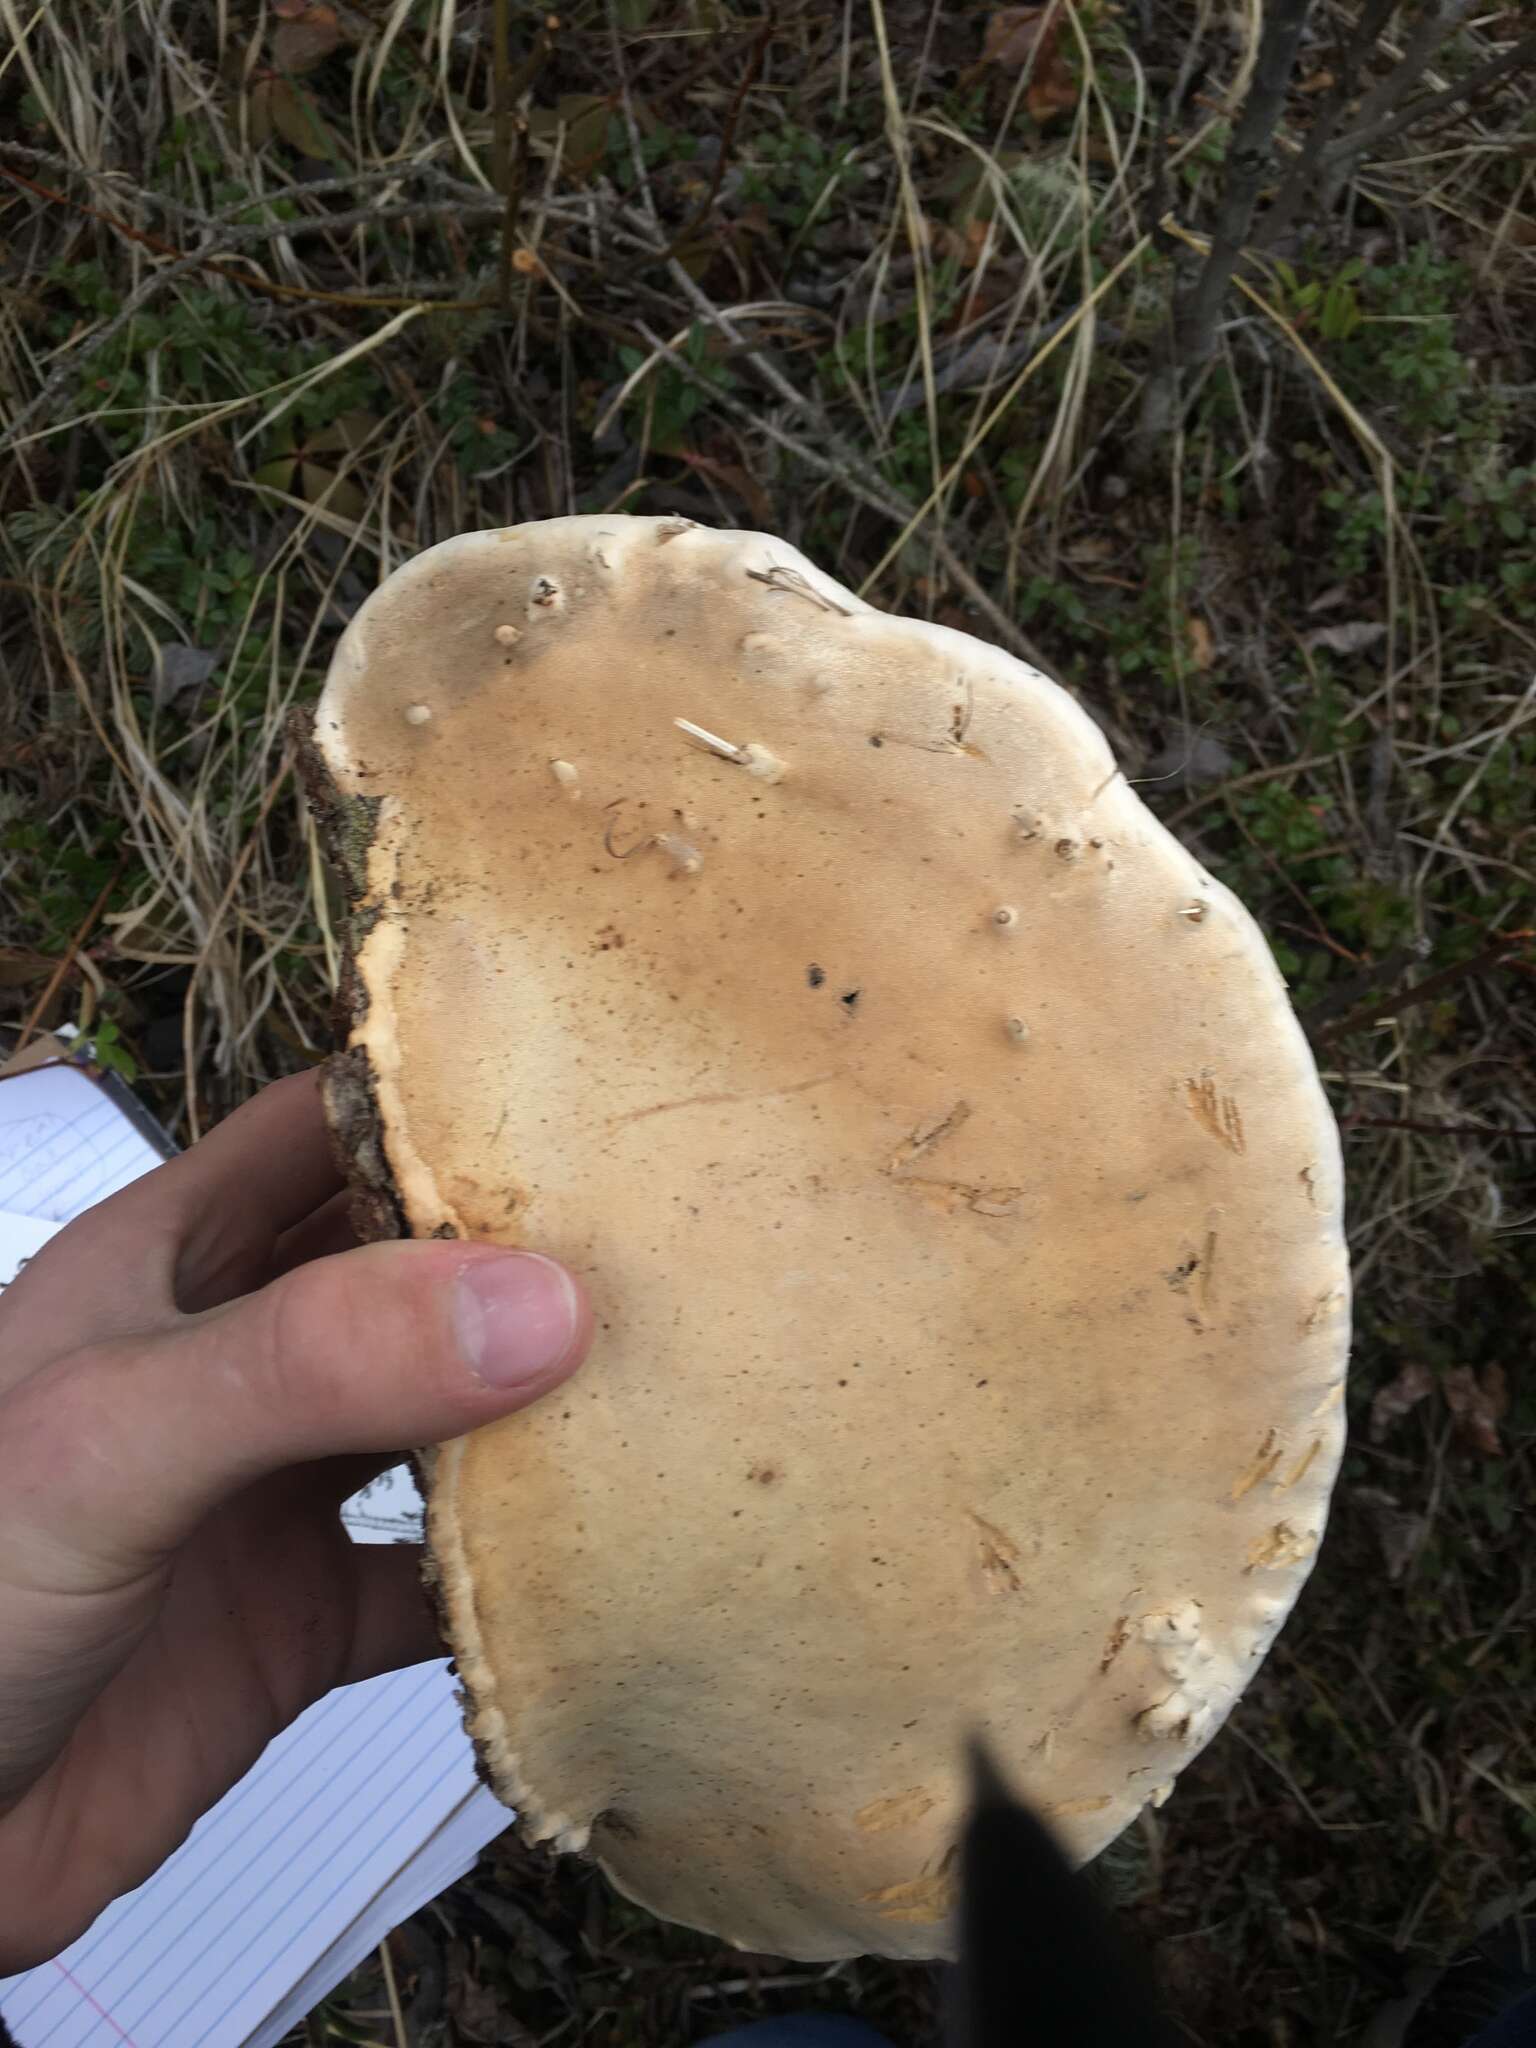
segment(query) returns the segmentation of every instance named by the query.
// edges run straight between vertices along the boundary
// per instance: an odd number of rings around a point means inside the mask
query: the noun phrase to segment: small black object
[[[1084,1879],[1073,1870],[1045,1827],[1013,1796],[979,1739],[972,1744],[973,1808],[960,1845],[960,1951],[948,2032],[949,2048],[1180,2048],[1181,2038],[1157,2008],[1149,1968]]]

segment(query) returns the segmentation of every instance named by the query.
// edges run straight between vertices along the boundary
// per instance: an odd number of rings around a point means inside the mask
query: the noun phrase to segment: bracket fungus
[[[310,768],[352,895],[347,1048],[331,1067],[330,1113],[380,1228],[543,1246],[585,1275],[600,1324],[591,1362],[563,1394],[427,1455],[431,1565],[481,1764],[530,1837],[592,1854],[631,1898],[744,1946],[801,1958],[948,1953],[966,1738],[979,1733],[1081,1861],[1098,1853],[1210,1738],[1257,1667],[1311,1568],[1341,1451],[1349,1299],[1337,1133],[1281,979],[1255,923],[1148,812],[1069,693],[964,633],[880,614],[772,537],[607,515],[461,535],[400,567],[347,627],[317,712]]]

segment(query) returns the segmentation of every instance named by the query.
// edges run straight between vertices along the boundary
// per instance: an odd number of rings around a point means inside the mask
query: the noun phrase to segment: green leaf
[[[259,486],[291,492],[294,484],[296,464],[292,454],[286,454],[266,463],[252,473],[252,482]]]
[[[341,157],[340,141],[321,115],[312,97],[305,89],[285,77],[266,82],[270,85],[268,108],[272,130],[301,154],[317,160],[332,161]]]
[[[349,477],[338,478],[332,471],[307,461],[300,465],[299,495],[311,503],[323,503],[325,508],[343,518],[356,522],[361,520],[366,510],[367,500],[361,488]]]

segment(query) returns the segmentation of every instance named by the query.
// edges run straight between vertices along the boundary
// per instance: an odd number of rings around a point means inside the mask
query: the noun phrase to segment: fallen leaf
[[[355,523],[361,521],[367,511],[367,498],[360,486],[350,477],[339,477],[331,470],[306,462],[300,466],[298,478],[298,494],[306,500]]]
[[[1076,106],[1080,86],[1061,53],[1061,0],[1050,0],[1046,6],[1009,6],[993,11],[984,34],[981,63],[1010,71],[1029,70],[1023,102],[1030,117],[1039,125]]]
[[[1235,758],[1227,747],[1211,733],[1200,731],[1187,740],[1181,740],[1164,747],[1147,765],[1148,780],[1167,792],[1197,784],[1219,781],[1231,773],[1236,765]]]
[[[258,80],[252,85],[248,99],[247,127],[252,145],[259,148],[269,142],[274,132],[271,114],[272,89],[276,81],[269,76]]]
[[[319,0],[287,1],[279,11],[281,18],[271,40],[271,60],[278,69],[291,75],[301,75],[318,67],[342,42],[342,29],[334,8]]]
[[[152,701],[158,710],[173,704],[184,694],[201,687],[218,668],[221,658],[220,653],[180,642],[161,643],[157,649],[151,688]]]
[[[1376,1391],[1371,1404],[1369,1431],[1372,1442],[1381,1442],[1392,1425],[1408,1413],[1434,1390],[1434,1378],[1428,1366],[1418,1361],[1411,1361],[1402,1367],[1393,1380]]]
[[[1025,108],[1036,124],[1043,125],[1057,115],[1069,112],[1075,108],[1079,95],[1079,84],[1054,44],[1048,58],[1044,52],[1035,67],[1025,93]]]
[[[1021,69],[1055,25],[1058,8],[1053,0],[1052,4],[1003,7],[995,11],[988,20],[984,35],[982,61],[1010,69]]]
[[[615,102],[610,96],[598,94],[568,94],[560,96],[554,107],[531,106],[528,115],[529,134],[535,141],[562,148],[562,168],[583,183],[594,172],[604,156]],[[644,126],[643,102],[637,111]]]
[[[339,153],[337,140],[310,95],[288,78],[276,77],[259,83],[252,96],[266,92],[265,111],[269,128],[303,155],[319,160],[334,160]]]
[[[1319,628],[1306,635],[1302,645],[1310,650],[1321,649],[1343,655],[1354,655],[1373,645],[1386,635],[1386,623],[1375,621],[1351,621],[1332,626]]]
[[[1500,1457],[1505,1453],[1497,1426],[1509,1409],[1506,1377],[1500,1364],[1493,1363],[1483,1367],[1479,1374],[1467,1365],[1453,1368],[1444,1375],[1441,1384],[1443,1396],[1454,1421],[1457,1433],[1468,1447],[1487,1457]]]
[[[1352,1499],[1367,1510],[1375,1530],[1389,1583],[1400,1582],[1423,1543],[1429,1529],[1426,1516],[1402,1508],[1394,1496],[1380,1489],[1362,1487],[1354,1490]]]
[[[773,525],[773,509],[770,497],[758,480],[741,464],[711,457],[685,447],[676,450],[680,458],[700,473],[713,479],[738,498],[761,528],[768,531]]]
[[[1186,621],[1186,631],[1190,645],[1191,657],[1197,669],[1205,671],[1212,667],[1215,657],[1214,637],[1206,620],[1198,614],[1191,614]]]
[[[938,606],[934,612],[935,622],[954,630],[966,633],[973,637],[980,639],[984,637],[982,629],[977,619],[959,606],[946,603]]]

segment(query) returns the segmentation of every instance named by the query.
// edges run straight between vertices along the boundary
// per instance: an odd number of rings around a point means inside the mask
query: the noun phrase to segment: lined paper
[[[66,1223],[162,1162],[160,1154],[81,1067],[59,1062],[0,1079],[0,1210],[44,1220]]]
[[[396,1924],[460,1875],[511,1816],[477,1781],[445,1660],[333,1691],[274,1741],[251,1772],[196,1827],[187,1841],[146,1884],[114,1904],[54,1962],[0,1984],[0,2012],[21,2048],[259,2048],[268,2048]]]
[[[396,1925],[465,1872],[511,1816],[477,1780],[446,1660],[438,1660],[328,1694],[284,1732],[146,1884],[108,1907],[81,1938],[49,1964],[0,1982],[0,2015],[22,2048],[270,2048]],[[72,1066],[48,1066],[0,1079],[0,1260],[8,1214],[17,1253],[155,1166],[161,1155],[87,1074]],[[420,1533],[421,1503],[408,1469],[400,1465],[371,1483],[342,1510],[356,1541],[407,1541]]]

